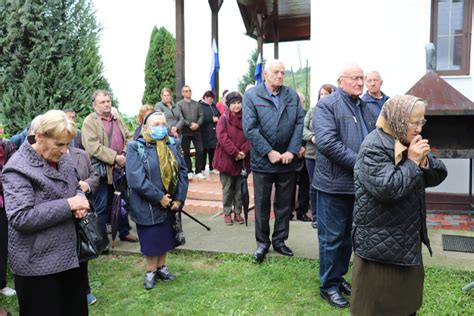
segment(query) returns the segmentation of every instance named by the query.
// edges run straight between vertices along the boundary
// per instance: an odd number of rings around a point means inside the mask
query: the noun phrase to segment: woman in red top
[[[250,172],[250,144],[245,137],[242,128],[242,95],[238,92],[229,92],[226,97],[226,104],[228,108],[225,113],[220,117],[217,125],[216,134],[218,143],[215,152],[213,163],[213,167],[220,172],[220,180],[222,185],[223,197],[223,207],[225,215],[224,219],[226,225],[233,225],[232,213],[234,213],[234,219],[238,224],[243,224],[244,220],[241,215],[242,209],[242,197],[240,188],[242,179],[240,175],[244,164],[249,174]]]

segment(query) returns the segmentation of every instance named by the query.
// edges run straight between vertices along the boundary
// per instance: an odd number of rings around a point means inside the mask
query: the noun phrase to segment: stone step
[[[184,210],[190,213],[191,214],[204,214],[215,215],[221,212],[222,212],[222,201],[210,201],[190,199],[186,199]],[[249,207],[253,207],[253,203],[250,203]]]
[[[189,186],[187,196],[189,199],[200,200],[218,201],[222,201],[222,188],[220,183],[218,184],[203,183],[198,185],[194,184]],[[250,203],[253,203],[254,198],[253,187],[249,185],[249,197]]]
[[[213,215],[218,213],[223,210],[222,209],[222,202],[220,201],[214,201],[196,200],[188,198],[187,197],[185,204],[184,210],[192,214],[206,214]]]

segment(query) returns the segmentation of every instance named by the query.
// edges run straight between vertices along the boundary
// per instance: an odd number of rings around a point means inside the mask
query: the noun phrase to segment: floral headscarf
[[[401,142],[405,142],[405,138],[408,131],[410,115],[414,107],[417,103],[421,103],[422,105],[426,106],[426,101],[420,98],[410,95],[398,95],[392,97],[385,102],[381,111],[381,116],[386,119],[392,131],[392,136]]]
[[[392,136],[395,140],[394,152],[395,166],[402,160],[403,154],[407,149],[406,136],[408,131],[410,116],[413,109],[416,104],[427,106],[426,101],[420,98],[410,95],[398,95],[392,97],[384,103],[383,107],[377,121],[376,126],[383,129],[388,134]]]

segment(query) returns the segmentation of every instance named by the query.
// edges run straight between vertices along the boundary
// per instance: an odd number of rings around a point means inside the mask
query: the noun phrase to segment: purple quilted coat
[[[58,169],[54,168],[38,155],[28,142],[23,142],[20,148],[7,163],[3,170],[3,182],[6,211],[9,223],[9,257],[13,273],[22,276],[36,276],[53,274],[79,267],[76,249],[76,235],[74,219],[68,203],[66,199],[74,196],[80,192],[71,159],[69,155],[63,155],[58,163]]]

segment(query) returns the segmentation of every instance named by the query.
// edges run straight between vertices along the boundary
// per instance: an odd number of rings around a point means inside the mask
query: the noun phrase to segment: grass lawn
[[[314,260],[294,258],[270,257],[261,265],[255,264],[250,255],[218,254],[214,255],[186,252],[181,252],[168,255],[168,266],[178,277],[177,281],[166,283],[160,281],[155,289],[148,291],[143,290],[144,258],[137,256],[105,256],[90,262],[89,269],[91,288],[99,301],[88,309],[91,315],[259,315],[349,315],[349,309],[342,310],[328,306],[319,296],[318,261]],[[449,269],[433,268],[426,268],[424,304],[418,315],[474,315],[474,290],[467,294],[461,291],[462,286],[474,280],[474,273]],[[6,298],[1,296],[0,305],[18,316],[18,309],[16,298]]]

